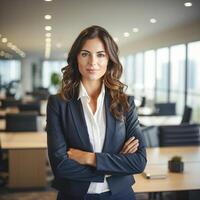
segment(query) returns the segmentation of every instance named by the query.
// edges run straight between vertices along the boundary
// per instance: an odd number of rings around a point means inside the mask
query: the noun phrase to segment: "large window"
[[[51,85],[51,77],[52,73],[57,73],[61,75],[62,75],[61,70],[61,69],[67,65],[67,62],[65,61],[45,61],[43,62],[42,79],[42,83],[43,87],[50,87]]]
[[[200,55],[200,42],[196,42],[192,43],[189,43],[188,46],[188,68],[187,73],[188,71],[187,82],[187,87],[188,85],[187,92],[188,90],[187,97],[187,104],[191,106],[193,109],[193,119],[196,121],[200,122]]]
[[[144,93],[146,98],[149,99],[153,100],[155,96],[155,64],[155,51],[153,50],[149,50],[151,51],[146,51],[144,54]]]
[[[157,90],[156,97],[156,101],[159,102],[167,102],[168,100],[168,87],[169,69],[169,48],[162,48],[157,50],[157,57],[156,62],[157,60],[156,77]]]
[[[134,91],[134,95],[137,96],[144,96],[144,70],[143,57],[143,53],[137,53],[135,56],[135,76]]]
[[[18,60],[0,60],[0,83],[3,85],[7,84],[12,81],[17,80],[21,80],[21,62]]]
[[[149,102],[162,102],[164,103],[169,101],[176,103],[176,110],[177,114],[182,115],[184,109],[185,103],[193,108],[193,112],[192,121],[200,122],[200,63],[200,41],[187,44],[188,47],[186,49],[186,44],[175,45],[168,48],[168,47],[136,53],[135,55],[128,55],[127,57],[123,57],[124,71],[123,78],[125,82],[131,89],[128,93],[137,97],[135,98],[141,98],[141,96],[145,96],[147,100],[149,106]]]
[[[128,87],[127,93],[129,93],[129,94],[133,92],[133,86],[135,78],[134,62],[134,56],[132,55],[128,55],[130,56],[127,56],[126,62],[124,68],[124,75],[125,83]]]
[[[176,110],[178,114],[182,114],[183,113],[184,105],[184,100],[185,82],[185,72],[186,46],[184,45],[175,45],[177,46],[172,46],[170,49],[170,101],[172,102],[176,102]]]

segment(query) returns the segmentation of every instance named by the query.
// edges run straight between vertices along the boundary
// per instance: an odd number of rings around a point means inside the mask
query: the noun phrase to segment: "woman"
[[[81,32],[72,46],[68,56],[68,66],[62,69],[63,73],[62,89],[60,94],[49,97],[47,109],[47,120],[48,152],[51,165],[55,178],[53,185],[59,191],[57,199],[62,200],[102,199],[109,200],[131,200],[135,199],[133,191],[131,187],[134,182],[133,174],[140,173],[144,170],[146,163],[146,153],[143,139],[140,129],[133,98],[127,96],[124,92],[124,85],[119,80],[122,73],[122,67],[119,61],[118,54],[118,47],[108,32],[100,26],[91,26]]]

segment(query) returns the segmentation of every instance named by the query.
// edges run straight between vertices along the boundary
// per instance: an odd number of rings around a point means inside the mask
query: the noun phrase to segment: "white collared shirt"
[[[102,152],[104,142],[105,138],[106,128],[105,107],[104,103],[105,91],[105,87],[103,83],[102,88],[97,100],[97,105],[96,112],[93,114],[89,104],[90,100],[90,98],[85,88],[82,83],[81,81],[80,83],[79,91],[79,95],[78,99],[81,99],[81,101],[83,108],[84,115],[86,122],[88,132],[91,145],[92,145],[94,153],[95,152]],[[100,193],[104,192],[109,191],[109,188],[106,180],[104,177],[104,181],[103,183],[91,182],[87,193]]]

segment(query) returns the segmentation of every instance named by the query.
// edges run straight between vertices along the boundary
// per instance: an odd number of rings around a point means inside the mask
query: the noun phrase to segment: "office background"
[[[66,58],[70,48],[77,35],[85,28],[92,25],[99,25],[105,27],[111,34],[119,47],[120,53],[120,59],[123,66],[123,74],[121,80],[128,86],[127,93],[135,96],[136,101],[140,107],[143,96],[146,99],[145,106],[152,108],[157,103],[176,103],[176,114],[182,116],[186,105],[193,109],[191,122],[200,123],[200,29],[200,0],[194,0],[189,1],[181,0],[100,0],[102,1],[94,0],[23,0],[0,0],[0,97],[3,98],[8,91],[11,96],[13,94],[16,99],[20,99],[26,95],[37,91],[42,88],[47,88],[50,93],[56,93],[58,88],[52,85],[51,76],[55,73],[61,76],[61,68],[67,65]]]

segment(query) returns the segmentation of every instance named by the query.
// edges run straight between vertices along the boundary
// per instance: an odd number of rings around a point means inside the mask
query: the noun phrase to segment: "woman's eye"
[[[101,57],[105,57],[105,54],[101,53],[96,55],[101,58]]]
[[[89,54],[86,52],[82,52],[81,55],[83,57],[85,57]]]

